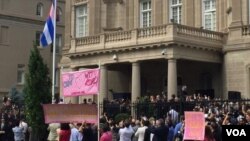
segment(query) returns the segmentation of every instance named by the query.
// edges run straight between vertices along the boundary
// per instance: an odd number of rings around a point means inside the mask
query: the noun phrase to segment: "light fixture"
[[[118,59],[116,54],[113,55],[113,60],[117,60]]]

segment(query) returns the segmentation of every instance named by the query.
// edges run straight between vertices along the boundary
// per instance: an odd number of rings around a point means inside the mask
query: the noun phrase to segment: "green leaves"
[[[25,108],[26,118],[28,122],[28,123],[32,128],[33,134],[38,136],[36,137],[41,138],[47,137],[46,136],[46,126],[44,122],[44,116],[42,106],[42,104],[46,104],[51,102],[51,80],[49,77],[49,70],[46,64],[44,64],[43,60],[36,46],[35,45],[31,52],[28,66],[29,70],[28,72],[25,76],[25,84],[23,92],[24,92],[25,96]],[[38,140],[43,140],[41,139],[35,139]]]

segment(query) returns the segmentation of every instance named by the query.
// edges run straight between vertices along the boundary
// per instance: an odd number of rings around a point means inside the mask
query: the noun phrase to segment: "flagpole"
[[[99,89],[98,97],[97,97],[98,111],[98,116],[97,114],[98,119],[97,124],[98,122],[98,141],[100,141],[100,120],[99,122],[100,118],[100,99],[99,101],[100,97],[100,91]],[[100,65],[101,67],[100,61],[99,59],[98,67],[100,72]],[[100,81],[101,81],[99,78],[99,88],[100,86]],[[99,73],[99,77],[100,79],[100,75]]]
[[[56,45],[56,18],[57,4],[57,0],[54,0],[54,18],[53,16],[54,26],[53,41],[53,53],[52,57],[53,55],[52,60],[52,104],[54,103],[55,93],[55,53],[56,49],[55,51]]]

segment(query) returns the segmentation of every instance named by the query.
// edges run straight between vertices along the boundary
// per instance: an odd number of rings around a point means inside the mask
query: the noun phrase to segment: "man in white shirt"
[[[125,120],[124,125],[125,127],[119,130],[120,141],[131,141],[131,138],[134,133],[134,132],[131,126],[130,125],[129,121],[127,120]]]
[[[80,135],[80,133],[78,129],[77,128],[76,124],[70,124],[71,128],[71,130],[70,141],[79,141]]]
[[[17,141],[23,141],[24,140],[23,131],[24,130],[23,127],[19,127],[20,123],[17,121],[16,121],[14,129],[13,127],[12,130],[14,134],[14,140]]]
[[[24,141],[28,141],[28,125],[23,118],[22,120],[21,118],[19,126],[20,127],[24,128],[23,129],[23,133]]]

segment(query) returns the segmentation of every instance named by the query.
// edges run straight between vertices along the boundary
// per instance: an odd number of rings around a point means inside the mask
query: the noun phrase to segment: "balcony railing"
[[[177,34],[180,34],[188,36],[196,37],[206,39],[221,41],[223,40],[223,33],[211,31],[210,30],[206,30],[192,27],[183,25],[177,25]]]
[[[114,42],[119,41],[130,40],[132,36],[131,35],[131,31],[124,31],[120,32],[115,32],[107,34],[105,34],[105,41],[108,42]]]
[[[87,37],[79,38],[76,40],[76,44],[77,46],[84,45],[95,44],[99,44],[100,42],[100,36],[89,36]]]
[[[242,36],[249,36],[250,34],[250,25],[246,25],[242,26]]]
[[[139,38],[144,38],[156,36],[160,35],[164,35],[167,34],[167,26],[169,25],[163,25],[159,26],[151,27],[141,28],[137,30],[138,34],[137,33],[138,37]]]
[[[78,52],[93,51],[102,49],[117,48],[128,47],[137,45],[152,44],[172,42],[175,40],[174,37],[178,37],[181,40],[192,40],[201,42],[203,41],[202,45],[205,44],[213,44],[212,47],[220,47],[223,42],[223,33],[206,30],[203,29],[176,24],[167,24],[165,25],[155,26],[151,27],[141,28],[127,31],[123,31],[107,33],[101,34],[99,35],[80,38],[73,39],[72,45],[73,49],[69,52]]]

